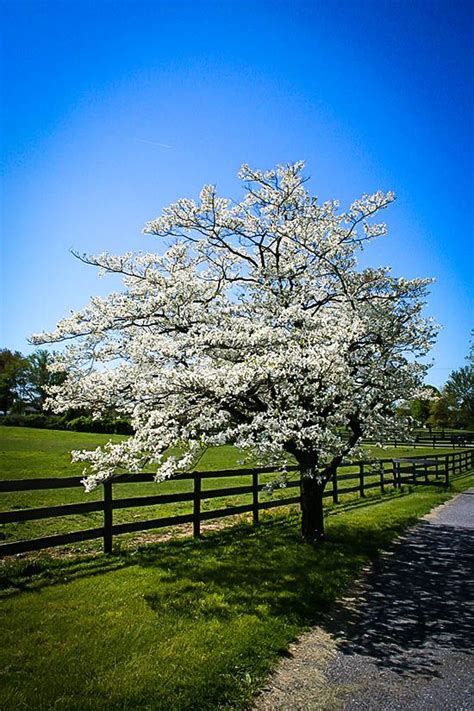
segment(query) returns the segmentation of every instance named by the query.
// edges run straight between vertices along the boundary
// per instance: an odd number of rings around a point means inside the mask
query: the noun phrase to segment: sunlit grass
[[[147,546],[138,551],[107,557],[102,555],[60,559],[43,554],[34,561],[9,562],[3,569],[2,634],[0,695],[5,709],[154,709],[170,711],[193,709],[247,709],[268,673],[293,638],[318,621],[378,550],[417,518],[450,495],[431,488],[370,503],[327,517],[327,542],[316,547],[301,542],[298,515],[265,517],[263,524],[255,529],[241,524],[206,536],[203,540],[186,539]],[[457,489],[474,483],[472,475],[456,482]]]
[[[0,699],[4,709],[148,709],[172,711],[251,708],[253,696],[292,639],[310,626],[316,624],[372,557],[405,527],[450,495],[435,488],[420,488],[413,492],[407,486],[382,498],[375,488],[364,502],[355,494],[346,496],[339,505],[328,508],[326,544],[314,547],[300,541],[298,513],[262,515],[263,524],[255,529],[243,522],[206,534],[202,540],[182,539],[125,548],[111,556],[77,552],[88,548],[77,547],[65,557],[57,551],[9,559],[0,567],[2,644],[0,651]],[[35,476],[70,476],[69,448],[95,446],[109,436],[30,430],[10,430],[2,440],[1,457],[13,471],[2,468],[2,477],[22,476],[33,462]],[[101,524],[101,514],[18,524],[8,531],[12,537],[36,535],[65,530]],[[85,499],[83,490],[65,490],[2,495],[4,506],[35,506]],[[238,467],[240,455],[230,447],[210,451],[201,465],[202,469]],[[159,485],[133,484],[120,486],[120,497],[160,490],[188,490],[192,483],[180,480]],[[372,454],[384,457],[423,454],[422,449],[376,451]],[[123,517],[157,515],[151,509],[115,511],[116,521]],[[227,481],[206,479],[206,488],[249,482],[239,475]],[[474,476],[467,475],[452,482],[452,492],[474,484]],[[219,505],[240,503],[239,497],[226,497]],[[28,457],[18,455],[24,448]]]

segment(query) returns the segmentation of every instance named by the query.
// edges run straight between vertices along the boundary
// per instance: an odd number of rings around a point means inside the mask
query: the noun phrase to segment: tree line
[[[431,385],[425,388],[426,396],[422,398],[417,398],[403,404],[400,409],[401,414],[409,414],[420,425],[429,429],[436,428],[447,428],[474,429],[474,341],[470,347],[466,365],[451,372],[445,385],[439,390]]]
[[[0,424],[4,425],[38,427],[56,429],[65,429],[77,431],[131,434],[132,430],[129,420],[112,410],[99,418],[94,417],[92,410],[85,408],[70,408],[60,415],[55,415],[48,406],[48,388],[63,384],[67,375],[65,371],[55,371],[50,369],[55,355],[44,349],[38,349],[27,357],[20,352],[4,348],[0,350],[0,411],[1,415]]]
[[[50,372],[49,367],[53,360],[53,355],[45,349],[38,349],[31,355],[25,356],[20,352],[7,349],[0,349],[0,410],[6,420],[3,424],[16,424],[33,426],[60,427],[82,431],[97,431],[130,433],[131,428],[127,420],[118,417],[116,413],[112,413],[107,417],[93,420],[92,413],[84,409],[71,409],[62,417],[54,416],[46,406],[47,390],[50,386],[61,384],[67,375],[63,372]],[[440,389],[428,384],[425,389],[425,397],[413,399],[402,404],[399,410],[401,415],[410,415],[416,423],[429,429],[446,428],[474,429],[474,341],[467,357],[467,365],[452,371],[445,385]]]

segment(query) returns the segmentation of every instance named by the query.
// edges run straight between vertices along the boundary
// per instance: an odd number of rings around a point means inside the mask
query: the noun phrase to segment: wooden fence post
[[[397,466],[397,478],[398,480],[397,485],[400,490],[402,486],[402,473],[403,475],[402,465],[399,463]]]
[[[333,486],[332,492],[333,504],[338,504],[338,492],[337,473],[337,466],[332,476],[332,488]]]
[[[112,480],[104,481],[103,487],[104,501],[104,523],[103,546],[104,554],[112,554],[113,533],[112,535],[113,515],[112,486]]]
[[[201,533],[200,530],[200,526],[201,490],[201,477],[199,473],[195,471],[193,480],[194,482],[194,488],[193,511],[193,537],[200,537]]]
[[[359,465],[359,488],[361,498],[365,497],[364,484],[364,464],[362,461]]]
[[[448,487],[449,485],[449,455],[448,453],[445,457],[445,486]]]
[[[258,471],[253,470],[252,475],[252,504],[253,524],[256,525],[259,523],[259,508],[258,475]]]

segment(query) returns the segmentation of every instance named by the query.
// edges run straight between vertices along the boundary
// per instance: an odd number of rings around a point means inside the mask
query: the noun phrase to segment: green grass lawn
[[[453,480],[450,493],[422,486],[411,493],[408,486],[381,499],[376,493],[363,502],[354,494],[327,512],[327,542],[316,547],[301,542],[299,533],[300,517],[294,512],[263,514],[261,526],[253,528],[243,522],[207,533],[203,539],[180,538],[140,547],[130,545],[112,556],[88,552],[87,544],[70,549],[66,557],[56,551],[10,558],[0,565],[0,608],[2,636],[0,651],[0,709],[128,710],[186,711],[251,708],[253,697],[292,640],[310,626],[316,624],[366,564],[404,528],[457,491],[474,484],[474,474]],[[80,473],[80,467],[69,465],[69,449],[96,446],[110,437],[106,436],[12,428],[1,428],[0,469],[2,478],[33,476],[62,476]],[[14,538],[58,532],[58,523],[66,530],[97,525],[92,515],[3,526],[3,535]],[[63,490],[2,495],[1,509],[88,499],[82,490]],[[240,454],[228,447],[210,450],[201,464],[202,469],[239,467]],[[119,489],[124,496],[189,487],[190,483],[178,480],[161,484],[127,484]],[[373,456],[389,457],[424,453],[420,449],[371,451]],[[116,511],[115,515],[144,517],[149,509]],[[210,479],[205,486],[223,486],[223,481]],[[229,497],[228,502],[235,505],[239,497]],[[242,475],[231,479],[242,484]]]
[[[109,441],[120,442],[127,437],[120,435],[98,434],[16,427],[0,427],[0,478],[4,479],[67,476],[81,475],[84,467],[83,463],[71,463],[70,451],[74,449],[93,449]],[[232,446],[209,449],[203,456],[199,466],[203,470],[212,470],[239,467],[242,454]]]
[[[70,464],[70,450],[93,448],[109,440],[120,441],[123,437],[115,435],[105,435],[26,428],[0,427],[0,479],[71,476],[81,474],[84,466],[80,463]],[[0,539],[14,541],[90,528],[101,527],[104,518],[100,511],[85,514],[0,525]],[[56,505],[96,500],[103,498],[101,489],[86,495],[81,488],[4,493],[0,494],[0,511]],[[238,475],[238,468],[242,466],[242,453],[229,445],[207,450],[198,464],[200,471],[236,468],[236,476],[225,479],[207,479],[203,481],[203,490],[221,488],[236,487],[250,484],[250,477]],[[164,505],[122,509],[114,511],[114,523],[119,523],[190,513],[192,505],[189,501]],[[125,484],[114,487],[114,498],[184,492],[192,491],[193,482],[178,479],[161,483]],[[203,511],[243,505],[251,502],[251,495],[230,495],[203,501],[202,506]],[[368,456],[379,458],[428,454],[434,450],[427,448],[399,448],[379,449],[371,446],[368,450]],[[74,544],[69,550],[88,551],[99,550],[102,544],[100,540]],[[295,489],[275,491],[274,498],[284,498],[295,495]],[[126,545],[137,538],[137,534],[130,534],[114,539]],[[358,498],[358,494],[349,494],[340,497],[344,503]],[[367,496],[378,496],[378,489],[367,491]],[[260,477],[262,482],[272,480],[273,474]],[[356,480],[344,482],[344,487],[356,485]],[[368,476],[367,482],[378,481],[378,476]],[[358,472],[356,467],[346,469],[343,473]],[[261,493],[261,500],[269,500],[271,496]],[[331,505],[330,499],[326,499],[325,505]],[[450,450],[436,449],[437,453]],[[326,490],[331,492],[331,483]]]
[[[43,553],[34,562],[20,559],[3,565],[1,576],[3,595],[0,605],[2,640],[0,652],[0,705],[2,709],[136,710],[185,711],[250,708],[253,696],[292,640],[319,620],[378,550],[424,513],[451,495],[432,488],[418,488],[414,493],[368,502],[350,511],[334,511],[327,521],[328,541],[316,547],[300,542],[298,515],[266,517],[258,528],[239,525],[207,535],[203,540],[176,540],[109,557],[100,555],[52,559]],[[474,484],[474,476],[453,481],[453,491]]]

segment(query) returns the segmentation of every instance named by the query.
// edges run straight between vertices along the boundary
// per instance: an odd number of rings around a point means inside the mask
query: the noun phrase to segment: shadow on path
[[[330,618],[323,626],[337,638],[339,649],[343,654],[369,656],[377,666],[401,674],[416,674],[430,677],[439,676],[437,651],[444,649],[471,654],[474,646],[474,529],[458,528],[423,521],[398,539],[376,562],[353,595],[337,604]]]

